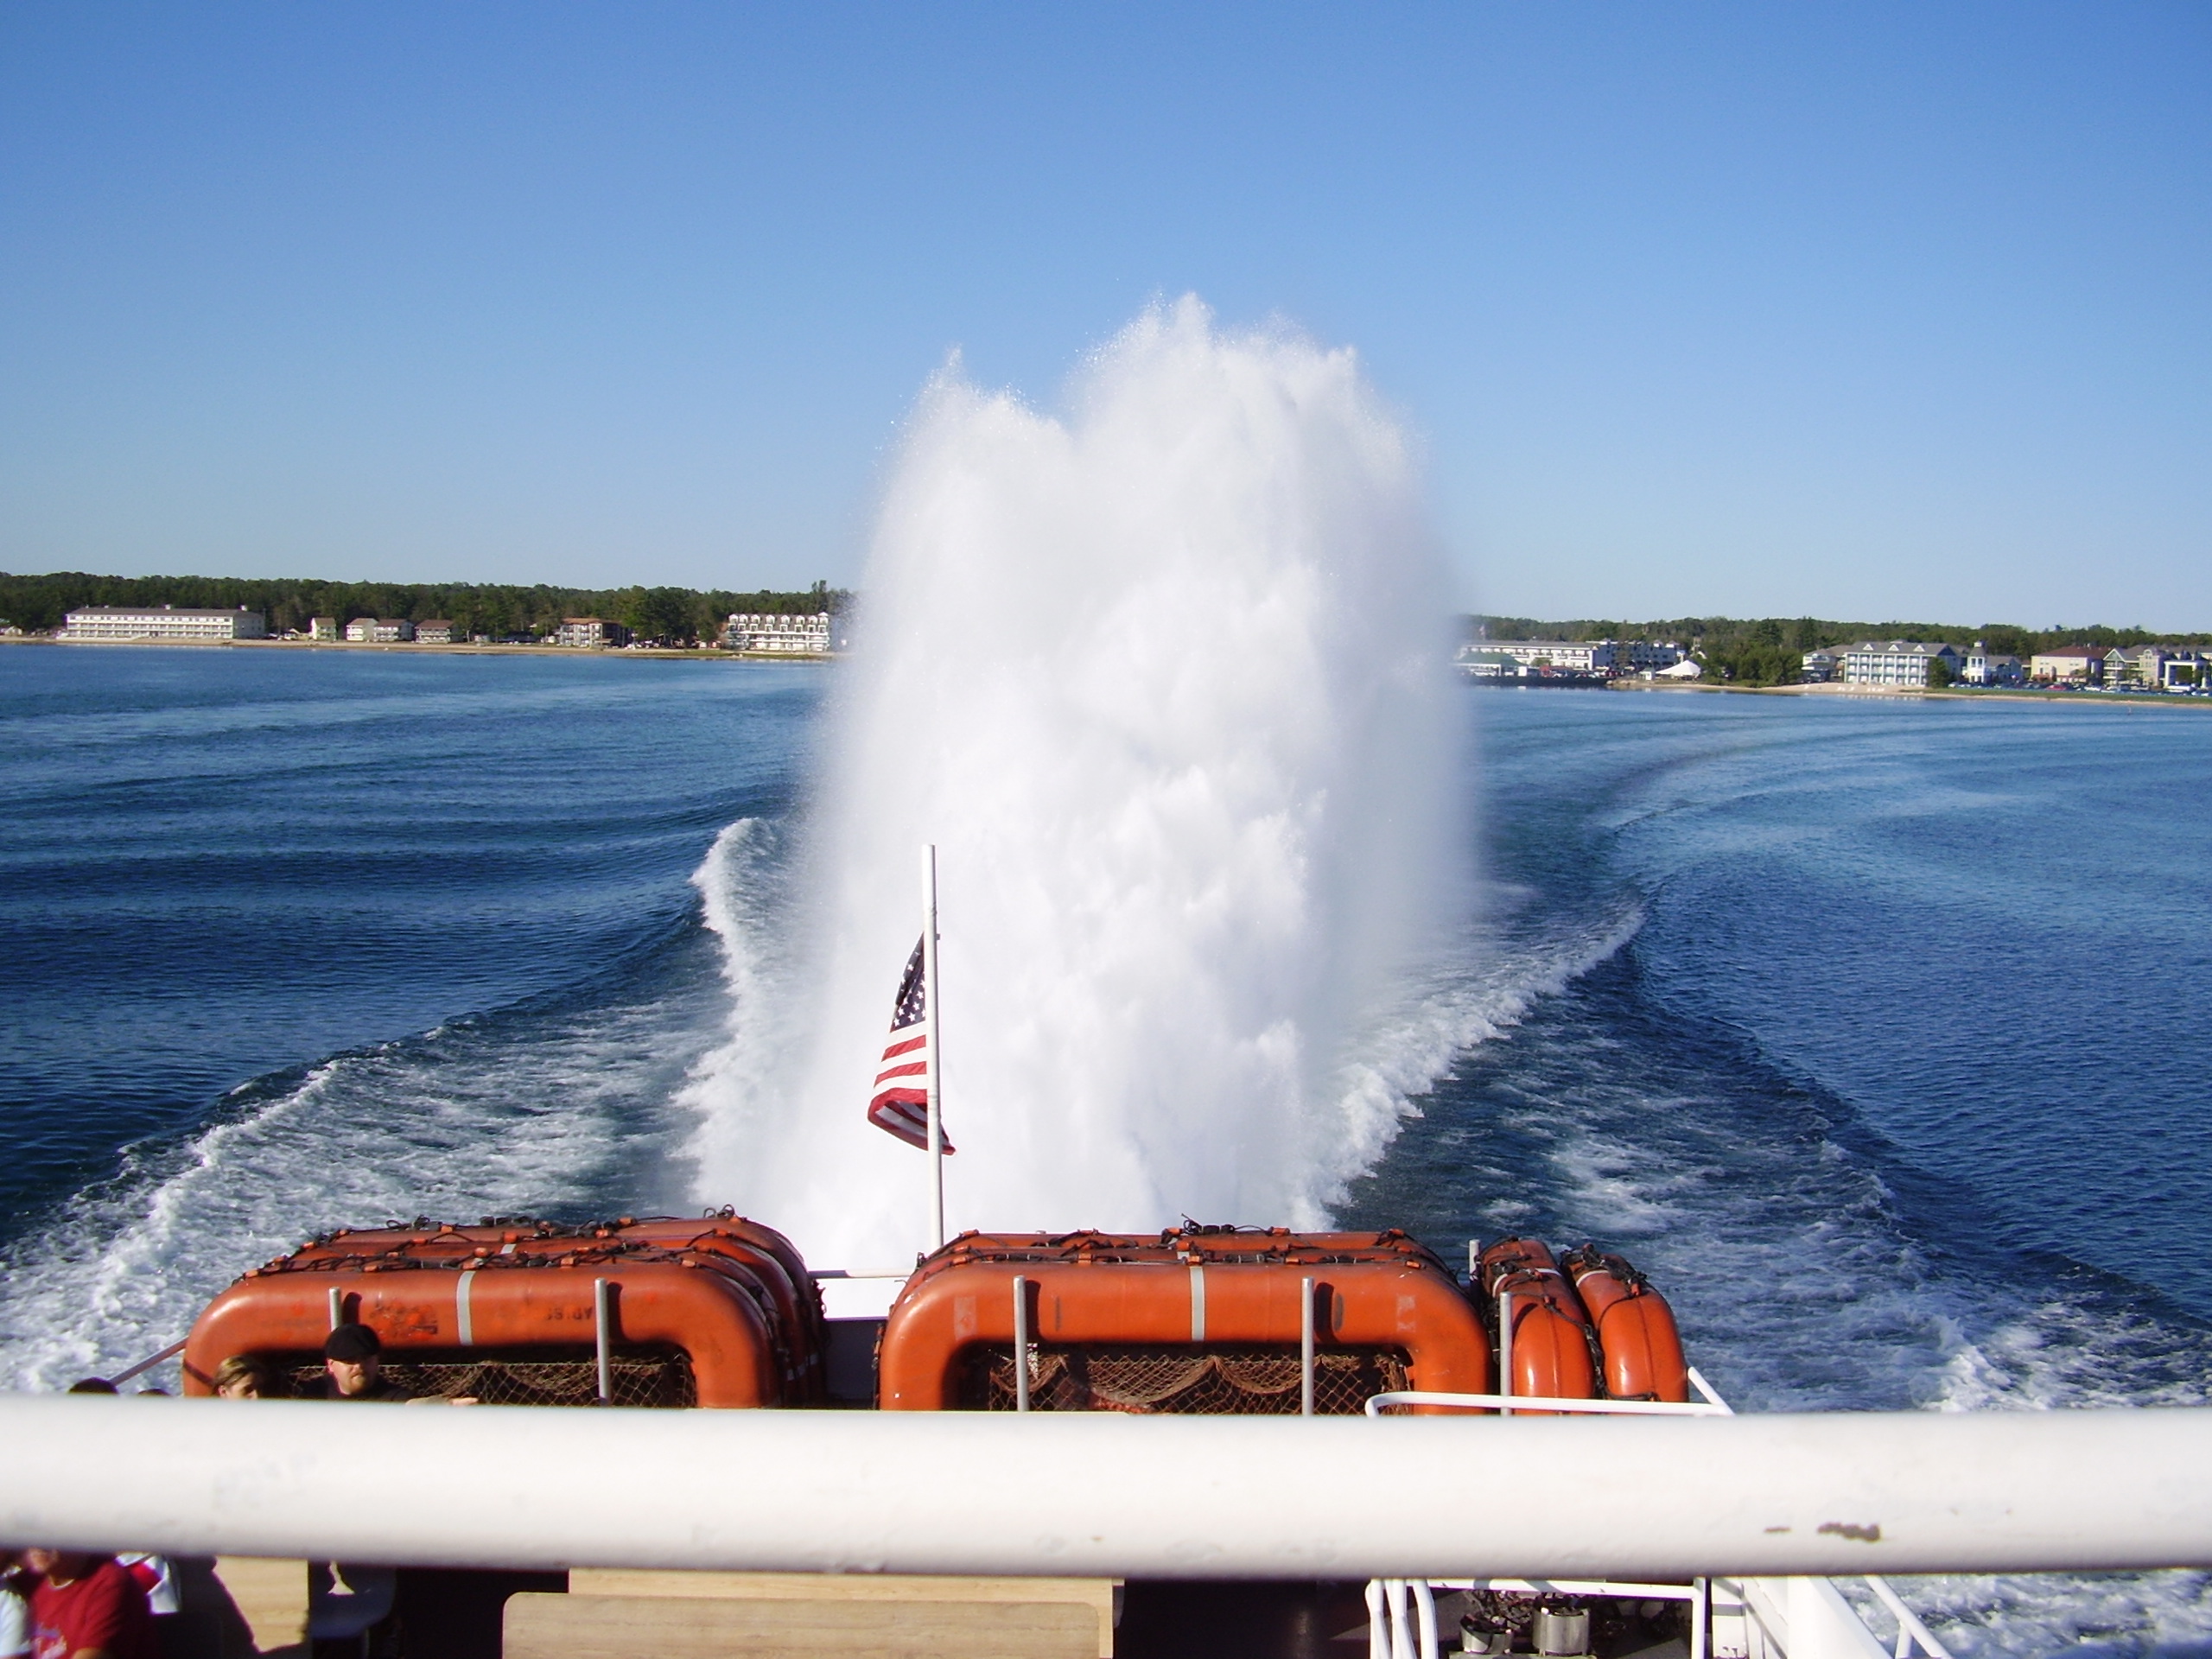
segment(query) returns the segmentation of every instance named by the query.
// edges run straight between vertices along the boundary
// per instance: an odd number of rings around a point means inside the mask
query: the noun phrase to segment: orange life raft
[[[1477,1278],[1500,1332],[1500,1348],[1509,1350],[1510,1392],[1515,1395],[1576,1399],[1595,1398],[1598,1391],[1590,1341],[1588,1317],[1573,1287],[1547,1246],[1536,1240],[1508,1237],[1481,1251]]]
[[[779,1233],[723,1211],[697,1221],[624,1219],[578,1228],[521,1218],[460,1226],[340,1230],[247,1274],[216,1298],[194,1324],[184,1352],[184,1392],[203,1395],[224,1358],[249,1354],[305,1379],[319,1369],[321,1347],[334,1321],[365,1324],[381,1338],[386,1369],[423,1390],[526,1403],[588,1403],[597,1397],[597,1281],[607,1281],[608,1341],[617,1402],[736,1408],[816,1403],[823,1398],[819,1300],[798,1254]]]
[[[1300,1409],[1303,1281],[1313,1280],[1317,1411],[1356,1414],[1370,1395],[1406,1388],[1484,1393],[1492,1378],[1489,1339],[1477,1313],[1437,1256],[1402,1232],[1325,1234],[1188,1228],[1152,1236],[964,1234],[924,1261],[893,1306],[879,1348],[879,1405],[887,1410],[1011,1409],[1016,1402],[1016,1280],[1020,1287],[1033,1409],[1294,1414]]]
[[[1602,1383],[1607,1398],[1684,1402],[1688,1399],[1688,1369],[1676,1324],[1668,1302],[1637,1269],[1618,1255],[1601,1254],[1594,1244],[1586,1244],[1566,1255],[1563,1263],[1594,1328],[1602,1368]]]

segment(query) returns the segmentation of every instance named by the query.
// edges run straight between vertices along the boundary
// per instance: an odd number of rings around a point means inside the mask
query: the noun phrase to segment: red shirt
[[[105,1649],[113,1659],[156,1659],[156,1644],[145,1595],[130,1573],[111,1559],[105,1559],[83,1577],[60,1587],[41,1580],[32,1592],[33,1659],[67,1659],[86,1649]]]

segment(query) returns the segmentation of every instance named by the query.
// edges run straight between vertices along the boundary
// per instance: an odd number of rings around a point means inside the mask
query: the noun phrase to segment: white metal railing
[[[1642,1599],[1675,1599],[1690,1603],[1689,1659],[1707,1659],[1710,1644],[1711,1580],[1700,1576],[1685,1584],[1548,1579],[1375,1580],[1368,1586],[1370,1659],[1440,1659],[1433,1596],[1435,1590],[1495,1590],[1531,1594],[1633,1597]],[[1365,1402],[1365,1414],[1375,1419],[1402,1407],[1426,1406],[1496,1411],[1500,1416],[1520,1411],[1618,1416],[1732,1417],[1736,1414],[1694,1367],[1687,1376],[1701,1400],[1693,1402],[1596,1400],[1408,1390],[1376,1395]],[[1897,1622],[1891,1659],[1910,1659],[1916,1650],[1926,1659],[1953,1659],[1947,1649],[1881,1576],[1861,1573],[1864,1581]],[[1840,1595],[1832,1598],[1845,1617],[1863,1624]],[[1417,1619],[1407,1608],[1408,1589],[1418,1609]]]
[[[1928,1659],[1952,1659],[1950,1653],[1882,1577],[1872,1574],[1859,1575],[1898,1623],[1893,1649],[1893,1659],[1908,1659],[1916,1649]]]
[[[1471,1394],[1421,1390],[1401,1390],[1371,1395],[1365,1403],[1365,1414],[1371,1418],[1386,1415],[1395,1408],[1426,1406],[1491,1411],[1508,1415],[1516,1411],[1522,1413],[1631,1416],[1717,1417],[1733,1415],[1727,1408],[1702,1402],[1675,1402],[1652,1401],[1566,1398],[1490,1394]]]
[[[1665,1582],[1699,1576],[2094,1570],[2212,1566],[2212,1409],[1654,1417],[1176,1417],[1082,1413],[566,1410],[526,1408],[379,1411],[316,1403],[0,1395],[10,1533],[61,1548],[514,1567],[612,1567],[1162,1578],[1452,1578],[1477,1563],[1494,1576]],[[1470,1503],[1477,1478],[1511,1503]]]
[[[1426,1580],[1379,1579],[1370,1580],[1364,1594],[1369,1612],[1369,1659],[1438,1659],[1439,1634],[1433,1596],[1430,1583]]]

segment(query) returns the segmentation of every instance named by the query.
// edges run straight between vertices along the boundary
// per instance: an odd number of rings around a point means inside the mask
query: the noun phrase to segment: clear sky
[[[89,5],[21,0],[0,9],[0,568],[750,587],[854,579],[882,461],[920,384],[957,346],[973,376],[1052,405],[1072,365],[1152,299],[1195,290],[1230,325],[1282,318],[1357,351],[1425,442],[1437,517],[1470,607],[1548,616],[1733,613],[2212,627],[2212,8],[2192,4],[1297,5]]]

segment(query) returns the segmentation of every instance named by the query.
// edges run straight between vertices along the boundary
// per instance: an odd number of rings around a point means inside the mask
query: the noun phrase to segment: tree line
[[[2212,637],[2098,626],[2035,630],[2004,622],[1974,626],[1902,620],[1858,622],[1815,619],[1690,617],[1643,621],[1598,619],[1549,621],[1529,618],[1475,614],[1464,619],[1469,639],[1675,642],[1694,651],[1708,672],[1735,683],[1770,686],[1799,679],[1804,652],[1872,639],[1906,639],[1965,645],[1979,639],[1995,654],[2017,656],[2024,664],[2034,653],[2063,645],[2088,645],[2103,649],[2160,643],[2206,646]]]
[[[639,638],[683,645],[717,637],[729,614],[746,612],[793,614],[843,611],[853,594],[818,581],[806,592],[709,590],[639,586],[594,590],[535,584],[341,582],[311,580],[182,576],[124,577],[73,572],[21,575],[0,572],[0,620],[32,632],[59,628],[67,611],[84,607],[174,607],[185,609],[246,609],[264,614],[271,634],[305,630],[311,617],[407,619],[449,620],[463,636],[484,635],[495,639],[544,636],[565,617],[591,615],[620,622]]]

